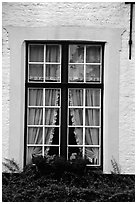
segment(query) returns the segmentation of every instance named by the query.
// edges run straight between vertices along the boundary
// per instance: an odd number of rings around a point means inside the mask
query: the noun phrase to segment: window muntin
[[[66,98],[68,102],[68,111],[66,111],[67,120],[66,118],[67,126],[67,133],[66,137],[67,143],[66,149],[67,153],[67,157],[69,160],[73,153],[77,153],[84,157],[86,156],[89,160],[89,166],[101,166],[101,134],[102,130],[101,125],[101,119],[102,111],[101,104],[102,82],[102,45],[82,45],[72,44],[68,46],[68,65],[65,66],[66,72],[68,69],[68,78],[65,79],[65,87],[68,92],[68,98]],[[62,45],[54,44],[28,44],[28,85],[30,82],[32,87],[28,89],[28,106],[27,139],[28,155],[32,152],[43,155],[50,154],[60,154],[61,144],[61,117],[62,119],[61,108],[63,104],[61,98],[61,93],[64,85],[61,81],[61,69],[64,69],[61,63],[62,49]],[[35,113],[43,118],[39,121],[33,121],[32,116]],[[32,132],[35,134],[39,131],[38,137],[38,141],[33,141]],[[34,103],[33,96],[36,89],[39,95]],[[54,103],[56,90],[59,91],[57,103]],[[40,88],[34,88],[32,84],[37,84],[39,81],[41,84]],[[92,87],[92,85],[100,84],[97,89]],[[60,82],[60,88],[56,89],[56,84]],[[74,88],[77,83],[79,84],[80,88]],[[46,137],[51,139],[50,144],[46,139]],[[87,84],[85,89],[82,84]],[[51,116],[56,115],[56,120]],[[51,132],[54,132],[51,137],[49,136]],[[73,83],[70,89],[69,84]],[[90,117],[96,114],[96,117]],[[75,136],[79,134],[79,138]],[[46,100],[49,99],[50,103]],[[81,76],[78,79],[77,76]],[[49,88],[43,88],[47,86]],[[73,100],[74,97],[77,100]]]

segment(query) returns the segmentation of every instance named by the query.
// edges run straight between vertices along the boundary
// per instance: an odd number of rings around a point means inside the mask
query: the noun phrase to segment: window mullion
[[[83,89],[83,159],[85,156],[85,89]]]
[[[45,120],[45,106],[44,108],[45,102],[45,87],[43,90],[43,140],[42,145],[43,143],[42,150],[42,155],[44,158],[44,145],[45,131],[45,126],[44,128]]]

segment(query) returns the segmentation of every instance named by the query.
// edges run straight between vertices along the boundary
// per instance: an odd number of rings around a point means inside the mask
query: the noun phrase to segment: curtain
[[[95,126],[99,125],[99,111],[95,109],[87,108],[85,110],[85,125],[88,126]],[[97,128],[86,128],[85,133],[85,144],[88,145],[95,145],[99,143],[98,138],[98,136],[99,132]],[[82,106],[83,104],[83,90],[77,89],[71,89],[69,93],[70,97],[70,105],[73,106]],[[85,98],[86,107],[91,106],[97,106],[99,103],[99,92],[94,89],[90,89],[86,90],[86,100]],[[72,123],[74,126],[79,125],[83,125],[83,111],[80,109],[71,109],[70,113],[72,117]],[[98,148],[95,148],[87,147],[85,151],[85,153],[89,160],[93,163],[93,162],[97,163],[98,157]],[[82,127],[81,129],[76,127],[74,131],[76,141],[78,145],[83,144],[83,136]]]
[[[60,50],[58,45],[51,45],[53,46],[49,45],[49,47],[47,44],[46,49],[46,62],[55,63],[61,62],[60,61]],[[50,80],[57,81],[59,80],[60,65],[54,64],[49,64],[51,65],[46,65],[46,80]]]

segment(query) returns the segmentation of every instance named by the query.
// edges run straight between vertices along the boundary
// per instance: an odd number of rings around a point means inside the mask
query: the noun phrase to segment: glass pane
[[[53,155],[59,155],[59,147],[55,147],[49,146],[51,147],[46,147],[44,148],[44,152],[45,156],[48,155],[52,156]]]
[[[32,156],[37,157],[37,156],[41,156],[42,154],[42,147],[36,146],[32,147],[28,147],[27,150],[27,164],[31,163],[32,161]]]
[[[46,108],[45,111],[45,125],[59,125],[59,109],[55,108],[57,109],[50,108]]]
[[[46,127],[45,130],[45,135],[44,139],[45,137],[44,143],[47,144],[59,144],[59,128],[57,127]]]
[[[74,159],[78,156],[82,158],[82,147],[69,147],[68,150],[68,158],[69,160],[73,160]]]
[[[41,108],[29,108],[28,115],[29,113],[28,120],[28,125],[42,125],[43,115],[43,109]]]
[[[86,94],[85,105],[88,106],[100,106],[100,90],[98,89],[86,89]]]
[[[44,60],[44,45],[30,45],[29,48],[30,46],[29,53],[29,61],[32,62],[43,62]]]
[[[85,155],[88,160],[89,160],[89,164],[95,165],[99,165],[99,148],[90,147],[86,147],[88,148],[85,148]]]
[[[42,106],[43,104],[43,90],[41,89],[29,89],[29,106]]]
[[[59,106],[60,104],[60,90],[58,89],[45,89],[45,106]]]
[[[58,45],[47,45],[46,48],[46,62],[60,62],[60,46]]]
[[[96,65],[87,65],[86,68],[86,82],[94,81],[98,81],[99,83],[100,79],[100,66]]]
[[[86,49],[86,62],[89,63],[99,63],[100,61],[100,49],[102,49],[98,46],[87,46]]]
[[[99,145],[99,128],[86,128],[85,131],[85,145]]]
[[[43,128],[38,128],[40,127],[36,128],[38,127],[34,127],[32,128],[28,128],[28,142],[26,143],[31,144],[42,144]]]
[[[46,69],[45,78],[46,81],[60,81],[60,65],[54,65],[50,64],[52,65],[46,65]]]
[[[77,126],[78,125],[83,125],[83,109],[69,109],[69,125]]]
[[[98,109],[86,109],[85,112],[85,125],[88,126],[99,126],[100,124],[100,110]]]
[[[43,81],[43,65],[38,65],[34,64],[36,65],[31,64],[30,66],[29,64],[29,81]]]
[[[69,106],[83,106],[83,90],[81,89],[69,89]]]
[[[83,128],[71,128],[73,127],[69,128],[69,136],[68,141],[69,145],[82,145],[83,143]]]
[[[84,61],[84,46],[82,45],[70,45],[70,51],[69,62],[72,63],[83,63]]]
[[[73,82],[83,82],[84,80],[84,66],[82,65],[70,65],[69,68],[69,81],[71,82],[75,81]]]

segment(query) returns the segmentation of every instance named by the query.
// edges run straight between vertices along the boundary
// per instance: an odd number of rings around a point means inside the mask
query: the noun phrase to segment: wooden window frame
[[[24,134],[25,132],[24,143],[24,165],[26,165],[26,153],[27,137],[26,139],[27,131],[27,102],[28,98],[27,93],[28,88],[59,88],[61,91],[61,102],[61,135],[66,135],[66,137],[61,137],[60,151],[60,155],[65,157],[66,159],[67,157],[67,116],[66,118],[68,107],[68,92],[69,88],[84,88],[82,89],[89,88],[97,88],[101,90],[101,161],[100,166],[90,166],[93,168],[98,168],[103,169],[103,93],[104,85],[103,87],[104,81],[103,77],[104,73],[104,47],[105,43],[103,42],[82,41],[26,41],[26,70],[25,91],[25,129]],[[68,82],[68,56],[69,48],[68,50],[69,45],[73,45],[72,44],[93,45],[100,45],[102,48],[102,54],[101,59],[102,57],[101,83],[83,83],[77,82],[79,83]],[[42,82],[28,82],[28,45],[30,44],[57,44],[61,45],[62,49],[61,56],[61,68],[60,72],[61,80],[60,82],[53,82],[48,83]]]

